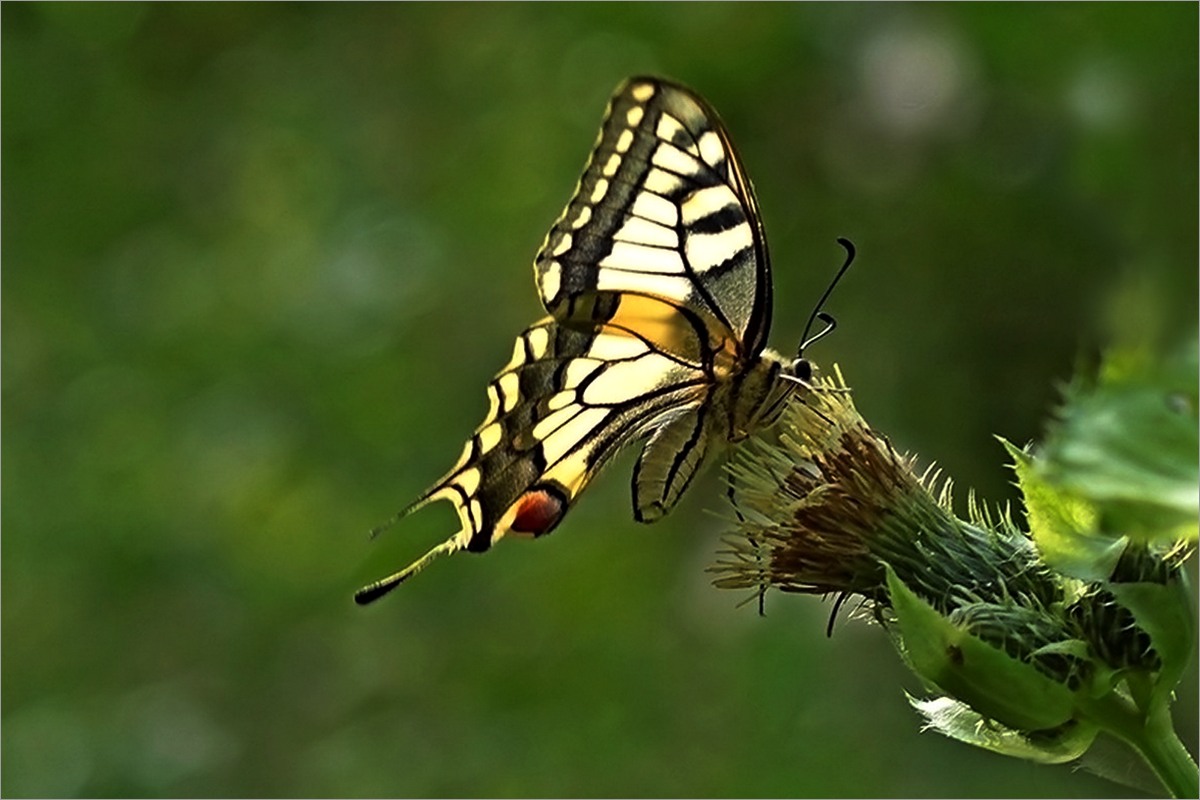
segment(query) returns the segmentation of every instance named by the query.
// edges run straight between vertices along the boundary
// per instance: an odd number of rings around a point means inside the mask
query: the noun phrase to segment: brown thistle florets
[[[969,520],[956,517],[951,506],[951,483],[932,468],[918,474],[913,457],[900,454],[859,415],[839,371],[831,378],[819,379],[802,402],[793,402],[772,434],[755,440],[739,452],[731,465],[737,526],[713,571],[718,588],[753,589],[759,596],[770,587],[786,592],[861,596],[882,622],[892,619],[886,569],[954,625],[1074,690],[1093,675],[1095,666],[1155,668],[1157,658],[1146,634],[1103,588],[1062,576],[1042,562],[1029,536],[1014,525],[1007,511],[994,515],[969,498]],[[1167,580],[1179,564],[1133,548],[1119,566],[1113,580]]]
[[[796,402],[787,410],[774,438],[761,438],[742,450],[731,466],[739,521],[737,532],[726,540],[725,558],[714,567],[721,588],[778,588],[783,591],[822,594],[852,592],[878,603],[887,604],[884,564],[889,564],[901,579],[943,613],[968,604],[1008,602],[1020,597],[1043,606],[1062,598],[1051,572],[1040,565],[1029,541],[1004,514],[997,523],[977,511],[970,522],[957,519],[950,508],[950,484],[932,470],[917,474],[912,457],[901,455],[859,415],[839,375],[819,381],[802,403]]]

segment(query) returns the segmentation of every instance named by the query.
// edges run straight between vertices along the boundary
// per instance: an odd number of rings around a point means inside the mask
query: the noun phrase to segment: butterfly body
[[[398,517],[437,499],[449,500],[458,512],[460,531],[407,568],[359,591],[355,599],[362,604],[377,598],[442,554],[463,550],[482,553],[507,533],[541,536],[555,529],[588,483],[622,447],[645,440],[633,474],[634,516],[638,521],[653,522],[672,508],[714,448],[742,439],[775,420],[787,395],[809,376],[806,360],[789,360],[765,347],[771,316],[771,280],[766,244],[753,193],[730,139],[712,108],[688,89],[657,78],[633,78],[616,90],[574,196],[549,232],[534,262],[535,284],[548,315],[518,336],[510,361],[488,384],[489,411],[453,468]]]

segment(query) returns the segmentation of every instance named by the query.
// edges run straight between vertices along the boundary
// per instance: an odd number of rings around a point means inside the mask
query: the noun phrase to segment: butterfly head
[[[759,430],[768,427],[778,419],[788,399],[796,391],[808,386],[815,369],[807,359],[798,358],[790,360],[772,349],[765,349],[754,366],[745,373],[738,388],[738,393],[732,407],[729,436],[731,441],[739,441]]]
[[[798,355],[786,367],[782,374],[784,375],[786,379],[803,385],[810,384],[816,376],[818,371],[816,365],[808,359]]]

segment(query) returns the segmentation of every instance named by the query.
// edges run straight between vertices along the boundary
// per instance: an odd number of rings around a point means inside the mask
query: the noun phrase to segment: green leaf
[[[1038,461],[1003,438],[997,437],[1013,459],[1013,466],[1023,498],[1031,534],[1043,561],[1061,573],[1086,581],[1103,581],[1109,578],[1128,543],[1126,538],[1101,535],[1097,532],[1099,513],[1092,503],[1050,482],[1038,468]]]
[[[982,716],[1019,731],[1029,732],[1058,728],[1074,718],[1075,696],[1066,686],[1045,676],[1033,666],[1017,660],[952,623],[908,588],[887,565],[887,582],[891,601],[898,620],[904,654],[918,675],[952,697],[966,704]]]
[[[1163,784],[1151,767],[1138,752],[1117,736],[1100,732],[1078,762],[1081,768],[1107,780],[1135,789],[1145,795],[1157,797],[1163,795]]]
[[[1195,621],[1194,602],[1185,574],[1181,572],[1177,579],[1167,584],[1141,583],[1109,584],[1108,588],[1121,604],[1130,610],[1139,626],[1150,636],[1152,646],[1162,660],[1162,667],[1157,676],[1151,694],[1149,711],[1168,706],[1173,692],[1190,658],[1195,641]]]
[[[1196,541],[1200,516],[1200,463],[1197,458],[1200,438],[1196,390],[1197,358],[1195,342],[1159,363],[1143,352],[1129,350],[1110,353],[1096,387],[1073,385],[1038,455],[1038,469],[1047,481],[1092,505],[1099,517],[1099,528],[1135,538],[1169,544],[1180,539]]]
[[[1043,763],[1063,763],[1080,757],[1089,749],[1098,732],[1097,726],[1086,723],[1070,723],[1052,731],[1030,735],[986,718],[965,704],[948,697],[940,697],[922,700],[909,696],[909,702],[925,718],[927,728],[935,730],[950,738],[1005,755]]]

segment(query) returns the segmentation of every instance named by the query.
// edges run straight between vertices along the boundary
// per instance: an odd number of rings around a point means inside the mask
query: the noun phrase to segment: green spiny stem
[[[1081,709],[1092,722],[1125,742],[1138,753],[1159,778],[1172,797],[1200,797],[1200,773],[1195,762],[1175,733],[1169,711],[1165,706],[1154,709],[1147,715],[1143,715],[1130,700],[1115,692],[1111,692],[1102,698],[1080,702]]]

